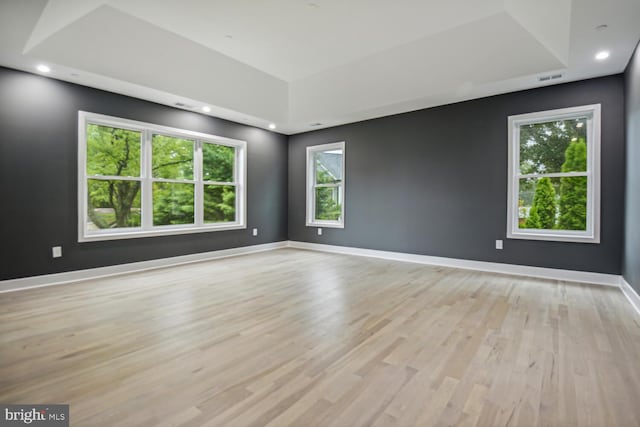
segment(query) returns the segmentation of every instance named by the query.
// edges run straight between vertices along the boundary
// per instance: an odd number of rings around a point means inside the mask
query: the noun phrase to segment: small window
[[[318,226],[344,228],[344,142],[340,142],[310,147],[307,148],[307,226]]]
[[[599,243],[600,181],[600,104],[509,117],[509,165],[508,238],[595,243]]]
[[[245,228],[245,188],[246,142],[90,113],[79,112],[79,241],[103,240]]]

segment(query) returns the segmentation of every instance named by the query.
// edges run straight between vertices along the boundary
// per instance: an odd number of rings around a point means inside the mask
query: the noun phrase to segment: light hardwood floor
[[[0,403],[70,403],[72,426],[450,426],[640,426],[640,320],[618,289],[522,278],[389,261],[288,249],[73,284],[0,294]]]

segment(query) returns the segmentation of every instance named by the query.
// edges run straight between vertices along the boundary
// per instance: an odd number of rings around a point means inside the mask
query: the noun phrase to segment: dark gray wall
[[[623,230],[624,184],[624,83],[622,75],[608,77],[508,94],[403,114],[296,135],[289,138],[289,239],[294,240],[456,258],[607,273],[620,274]],[[589,244],[512,240],[505,240],[502,252],[494,249],[496,239],[505,239],[507,202],[507,116],[512,115],[595,103],[602,103],[602,187],[601,244]],[[344,229],[324,229],[322,237],[317,235],[316,227],[305,227],[305,146],[346,140],[346,193]]]
[[[3,247],[0,262],[0,280],[133,262],[285,240],[287,236],[287,137],[260,129],[127,97],[0,67],[0,241]],[[247,229],[172,236],[85,243],[77,243],[77,110],[87,111],[245,140],[248,144],[248,168]],[[63,245],[63,258],[52,259],[50,248],[55,245]],[[252,227],[259,227],[259,237],[251,237]]]
[[[625,241],[623,255],[623,275],[627,282],[640,294],[640,49],[637,48],[626,70],[626,117],[627,121],[626,154],[626,196],[625,219]]]

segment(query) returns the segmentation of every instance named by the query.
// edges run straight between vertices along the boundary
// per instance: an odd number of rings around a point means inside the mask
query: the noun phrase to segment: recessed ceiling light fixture
[[[203,106],[202,109],[203,112],[208,113],[212,110],[211,109],[209,106]]]
[[[601,61],[606,59],[610,56],[610,52],[608,51],[600,51],[595,55],[595,59]]]
[[[42,64],[41,64],[36,67],[38,71],[42,72],[43,73],[49,73],[51,70],[49,66]]]
[[[270,123],[268,126],[269,129],[274,130],[276,129],[276,125],[274,123]]]

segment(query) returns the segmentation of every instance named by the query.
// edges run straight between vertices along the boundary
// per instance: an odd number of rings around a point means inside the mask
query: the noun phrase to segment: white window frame
[[[246,141],[237,140],[181,129],[82,111],[78,111],[78,242],[85,242],[147,237],[242,229],[246,229],[246,202],[247,192]],[[140,177],[100,176],[89,176],[86,171],[87,135],[87,128],[89,124],[120,128],[141,132],[141,146]],[[88,179],[104,179],[141,181],[141,227],[103,230],[88,230]],[[156,134],[194,140],[194,176],[192,180],[179,180],[155,178],[151,175],[152,163],[152,137]],[[194,183],[194,224],[153,226],[153,205],[152,186],[154,182]],[[203,181],[202,166],[202,145],[206,143],[229,146],[236,149],[233,183],[223,183]],[[236,185],[236,221],[223,223],[204,223],[204,185]]]
[[[600,181],[601,111],[601,104],[589,105],[517,115],[508,117],[509,153],[507,239],[517,239],[591,243],[600,243]],[[518,215],[519,185],[520,179],[526,178],[559,177],[570,177],[573,176],[587,176],[587,227],[586,231],[564,230],[544,230],[522,229],[518,228]],[[538,174],[519,174],[520,156],[520,126],[531,124],[562,120],[567,120],[587,117],[587,172],[579,172]]]
[[[306,209],[306,226],[313,227],[344,228],[345,204],[346,199],[345,186],[345,165],[346,161],[345,148],[345,141],[338,142],[306,147]],[[314,154],[318,152],[329,151],[334,150],[342,150],[342,179],[340,183],[336,184],[316,184],[316,180]],[[315,219],[315,189],[319,187],[334,187],[338,188],[342,195],[341,214],[340,219],[336,221]]]

